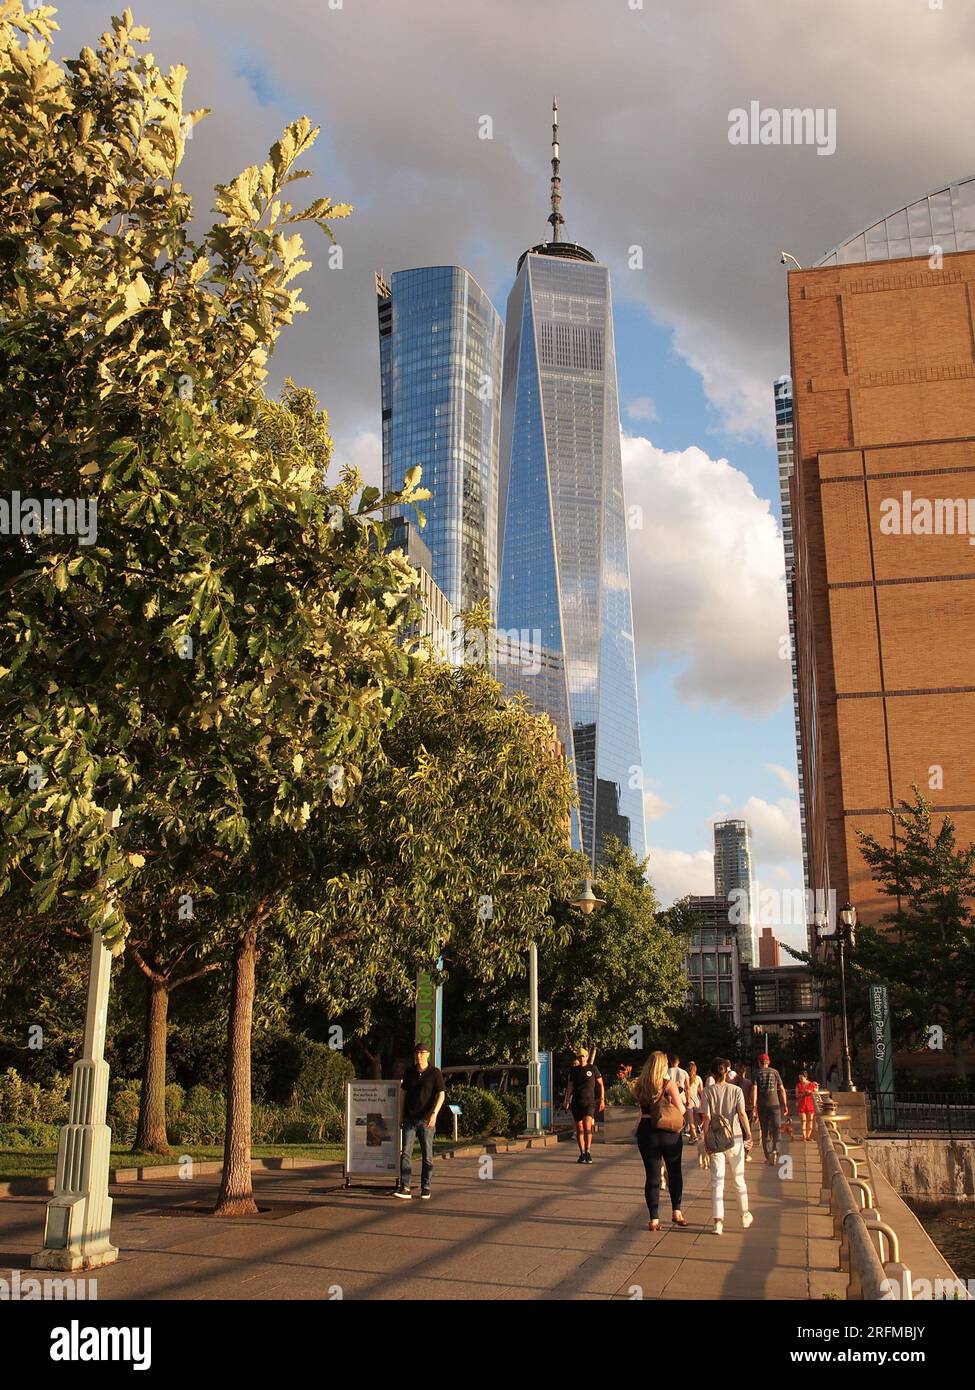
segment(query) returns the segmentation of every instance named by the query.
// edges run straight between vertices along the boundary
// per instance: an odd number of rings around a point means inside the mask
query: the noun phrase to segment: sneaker
[[[577,1160],[577,1164],[581,1165],[586,1163],[587,1159],[585,1153],[581,1153]]]
[[[745,1211],[742,1215],[742,1222],[743,1228],[747,1230],[753,1222],[753,1214],[749,1211]]]
[[[421,1189],[420,1196],[420,1200],[430,1200],[431,1196],[431,1193],[429,1189]]]
[[[714,1234],[719,1236],[723,1234],[723,1221],[719,1220],[714,1220],[713,1230]]]
[[[593,1164],[593,1159],[591,1154],[588,1150],[585,1155],[585,1164]]]
[[[407,1188],[397,1187],[394,1191],[393,1195],[398,1198],[406,1200],[410,1200],[412,1197],[411,1191]]]

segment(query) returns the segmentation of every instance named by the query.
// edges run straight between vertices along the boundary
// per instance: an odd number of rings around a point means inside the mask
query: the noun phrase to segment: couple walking
[[[681,1164],[686,1103],[677,1081],[668,1078],[668,1059],[663,1052],[652,1052],[633,1088],[642,1113],[637,1129],[637,1140],[646,1173],[645,1192],[651,1231],[660,1231],[659,1212],[661,1165],[665,1166],[674,1224],[679,1227],[688,1225],[681,1210],[683,1183]],[[752,1146],[752,1137],[742,1088],[729,1082],[730,1060],[718,1057],[712,1067],[712,1079],[702,1091],[693,1118],[699,1119],[702,1133],[701,1144],[710,1157],[713,1220],[715,1235],[723,1233],[725,1173],[730,1170],[739,1199],[743,1226],[747,1229],[752,1223],[744,1174],[745,1156]]]

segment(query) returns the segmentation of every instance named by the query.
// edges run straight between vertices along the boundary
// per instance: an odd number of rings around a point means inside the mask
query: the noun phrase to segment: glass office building
[[[383,480],[385,490],[399,488],[408,469],[420,465],[423,484],[433,497],[421,505],[428,521],[422,535],[431,553],[432,577],[456,614],[486,598],[494,615],[497,605],[498,458],[500,417],[498,405],[503,333],[501,319],[483,290],[465,269],[442,265],[395,272],[389,285],[377,275],[382,399]]]
[[[728,920],[736,927],[740,958],[743,964],[752,965],[756,960],[754,898],[750,830],[748,823],[739,818],[714,823],[714,877],[715,897],[725,902]]]
[[[573,822],[573,842],[597,864],[607,835],[619,837],[641,857],[646,854],[637,694],[609,271],[587,249],[559,240],[560,215],[555,194],[558,145],[553,143],[553,239],[522,254],[507,306],[500,469],[500,582],[498,627],[525,633],[542,658],[537,671],[508,664],[498,676],[550,715],[572,760],[581,806]]]

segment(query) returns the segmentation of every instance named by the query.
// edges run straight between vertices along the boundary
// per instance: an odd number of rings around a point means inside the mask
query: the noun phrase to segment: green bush
[[[480,1088],[463,1085],[452,1086],[447,1096],[449,1103],[459,1106],[462,1112],[459,1118],[458,1133],[464,1137],[479,1137],[483,1135],[505,1133],[508,1125],[508,1112],[501,1100],[495,1093]]]
[[[638,1103],[633,1090],[626,1082],[618,1081],[607,1088],[606,1097],[607,1104],[635,1107]]]
[[[0,1150],[57,1150],[59,1135],[59,1127],[53,1124],[36,1121],[29,1121],[20,1124],[0,1123]]]
[[[352,1062],[340,1052],[313,1041],[302,1039],[303,1052],[300,1069],[295,1083],[294,1096],[296,1101],[309,1103],[316,1107],[325,1102],[330,1103],[332,1107],[344,1108],[347,1081],[354,1078],[355,1070]]]
[[[225,1124],[225,1098],[223,1093],[198,1084],[190,1088],[184,1099],[181,1111],[173,1125],[174,1135],[173,1142],[190,1146],[203,1146],[223,1143]]]
[[[55,1074],[50,1087],[46,1089],[38,1084],[26,1081],[14,1068],[9,1068],[0,1075],[0,1124],[14,1125],[40,1122],[59,1126],[67,1120],[68,1107],[67,1094],[69,1082],[66,1077]]]
[[[139,1113],[141,1090],[141,1082],[128,1080],[121,1083],[110,1098],[108,1118],[112,1133],[112,1141],[113,1147],[119,1148],[133,1144],[136,1132]]]
[[[498,1096],[507,1113],[507,1123],[505,1127],[505,1132],[511,1135],[516,1135],[521,1133],[525,1130],[527,1121],[526,1099],[524,1093],[519,1091],[509,1091]]]

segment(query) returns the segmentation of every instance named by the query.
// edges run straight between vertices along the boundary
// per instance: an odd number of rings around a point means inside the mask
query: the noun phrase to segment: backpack
[[[710,1115],[709,1123],[705,1140],[706,1149],[711,1153],[723,1153],[734,1147],[735,1138],[732,1120],[722,1114],[716,1113]]]

